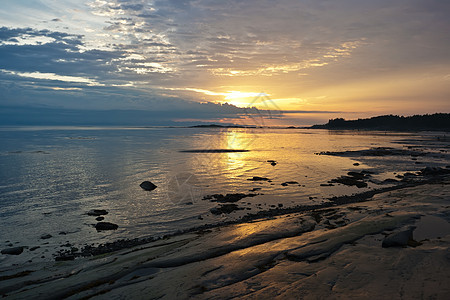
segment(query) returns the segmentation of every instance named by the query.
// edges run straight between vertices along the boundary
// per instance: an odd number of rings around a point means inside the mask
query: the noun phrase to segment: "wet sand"
[[[361,202],[335,205],[308,211],[287,213],[279,216],[268,216],[242,223],[195,231],[88,258],[78,258],[72,261],[43,262],[0,270],[0,295],[12,299],[25,298],[44,299],[79,298],[108,299],[227,299],[235,297],[246,299],[315,299],[320,298],[343,299],[374,299],[378,298],[407,299],[450,299],[450,193],[449,178],[446,176],[437,181],[416,186],[408,186],[375,194]]]

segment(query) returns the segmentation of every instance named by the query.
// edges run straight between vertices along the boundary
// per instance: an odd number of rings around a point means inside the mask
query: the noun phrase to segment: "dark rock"
[[[256,191],[261,190],[261,188],[254,188],[250,190],[248,190],[253,192]]]
[[[355,166],[359,166],[361,164],[357,163],[352,164]]]
[[[414,151],[401,149],[397,149],[389,147],[379,147],[377,148],[373,148],[362,150],[336,152],[324,151],[326,152],[314,153],[317,155],[322,155],[343,156],[348,157],[369,156],[405,156],[409,155],[414,156],[423,156],[427,154],[425,153]]]
[[[349,172],[346,174],[356,179],[360,180],[364,179],[367,175],[361,172]]]
[[[265,177],[254,176],[254,177],[248,179],[246,180],[255,181],[269,181],[269,179]]]
[[[287,181],[289,182],[285,182],[280,185],[285,186],[286,186],[290,184],[298,184],[298,182],[294,181]]]
[[[149,181],[145,181],[140,184],[140,186],[141,188],[148,191],[151,191],[157,188],[158,187],[151,182]]]
[[[420,174],[424,176],[428,176],[443,175],[450,174],[450,170],[445,169],[438,167],[427,167],[419,171]]]
[[[210,200],[213,202],[229,203],[233,203],[238,201],[246,197],[254,197],[258,195],[259,194],[253,194],[236,193],[232,194],[226,194],[225,196],[221,194],[218,194],[208,195],[203,198],[203,200]]]
[[[7,248],[2,250],[1,253],[2,254],[15,255],[19,255],[23,252],[24,248],[20,246],[20,247]]]
[[[411,177],[418,176],[416,174],[409,172],[407,172],[402,175],[405,177]]]
[[[50,234],[43,234],[45,235],[41,235],[40,239],[48,239],[52,237],[52,235]]]
[[[41,247],[39,246],[34,246],[36,247],[32,247],[28,250],[33,251],[37,249]]]
[[[349,186],[355,186],[359,188],[367,187],[367,183],[362,181],[360,181],[353,177],[345,176],[341,176],[341,177],[334,179],[331,180],[331,182],[343,184]]]
[[[95,227],[97,231],[106,230],[115,230],[119,227],[117,226],[119,225],[111,223],[107,222],[100,222],[96,224]]]
[[[278,163],[276,161],[272,160],[267,160],[267,162],[268,162],[273,166],[274,166]]]
[[[107,215],[108,213],[109,212],[103,209],[94,209],[87,212],[87,215],[92,216],[96,216]]]
[[[75,259],[75,256],[71,254],[72,255],[63,255],[55,257],[55,261],[70,261]]]
[[[104,219],[104,217],[100,217],[102,216],[98,217],[97,216],[96,221],[103,221]]]
[[[413,238],[413,232],[414,228],[409,228],[409,229],[402,231],[390,234],[391,235],[386,236],[382,243],[382,247],[386,248],[389,247],[403,247],[407,246],[409,241],[414,239]]]
[[[387,184],[392,183],[398,183],[398,180],[390,178],[386,179],[382,182]]]
[[[330,183],[326,183],[328,184],[320,184],[320,186],[334,186],[334,184]]]

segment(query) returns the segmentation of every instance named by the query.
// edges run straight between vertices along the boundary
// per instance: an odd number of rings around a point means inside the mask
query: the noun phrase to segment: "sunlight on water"
[[[1,246],[19,243],[51,250],[67,240],[74,244],[97,243],[124,238],[160,235],[208,223],[213,223],[276,207],[286,207],[304,204],[321,204],[333,196],[360,192],[376,186],[372,184],[362,189],[340,185],[320,186],[332,179],[345,174],[349,171],[378,170],[380,174],[393,171],[378,158],[364,159],[314,154],[323,151],[338,151],[368,149],[374,147],[402,147],[397,141],[407,138],[413,140],[419,138],[415,135],[347,132],[331,132],[319,130],[218,128],[142,128],[138,129],[68,128],[0,129],[2,143],[0,147],[0,213],[2,230],[0,240]],[[244,198],[237,203],[241,209],[230,214],[214,215],[209,211],[219,204],[203,199],[207,194],[250,193],[259,195]],[[107,209],[105,221],[119,224],[119,230],[107,232],[97,232],[93,226],[98,221],[85,213],[93,209]],[[423,165],[414,164],[411,159],[398,158],[382,158],[399,171],[418,171]],[[138,186],[144,179],[152,182],[158,187],[149,193]],[[445,160],[430,157],[422,163],[446,164]],[[245,149],[249,152],[213,152],[218,149]],[[46,233],[53,235],[51,239],[45,241],[39,238]],[[201,152],[180,152],[183,150],[209,150]],[[260,181],[248,180],[254,177],[268,178]]]

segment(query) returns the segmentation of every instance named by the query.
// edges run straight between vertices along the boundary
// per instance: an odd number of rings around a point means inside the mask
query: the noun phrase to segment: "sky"
[[[299,125],[322,123],[333,117],[357,118],[388,114],[409,115],[450,111],[450,1],[434,0],[245,0],[2,0],[0,11],[0,106],[36,108],[96,110],[125,110],[148,111],[153,115],[159,114],[172,121],[209,122],[248,122],[249,107],[255,107],[264,112],[270,110],[278,113],[266,124]]]

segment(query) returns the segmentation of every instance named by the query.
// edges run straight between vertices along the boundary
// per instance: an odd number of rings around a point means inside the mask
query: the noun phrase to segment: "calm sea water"
[[[342,186],[327,187],[319,185],[350,171],[376,170],[380,179],[394,176],[392,172],[418,170],[427,165],[445,166],[448,162],[447,158],[438,154],[448,150],[448,143],[442,142],[443,134],[435,133],[408,134],[404,133],[387,134],[383,132],[331,132],[323,130],[278,129],[165,128],[50,128],[35,127],[31,128],[0,128],[0,249],[15,245],[41,248],[20,257],[28,259],[52,259],[51,254],[68,241],[75,246],[91,243],[101,243],[118,239],[160,235],[208,223],[214,223],[280,205],[286,207],[301,204],[323,203],[330,196],[355,193],[367,190]],[[436,156],[420,158],[419,165],[409,157],[355,158],[315,155],[315,152],[355,150],[377,147],[403,148],[412,145],[434,152]],[[202,199],[206,194],[247,193],[257,187],[258,196],[241,200],[239,205],[246,209],[226,215],[212,215],[209,210],[218,204]],[[90,209],[107,209],[105,220],[119,225],[119,230],[99,232],[94,229],[95,217],[85,215]],[[250,152],[228,153],[188,153],[179,151],[194,149],[246,149]],[[151,181],[159,187],[151,192],[142,190],[138,185],[145,180]],[[256,182],[248,180],[254,176],[268,177],[272,182]],[[1,255],[0,262],[7,263],[13,258]],[[52,238],[44,240],[40,238],[44,234],[51,234]],[[266,160],[274,160],[278,163],[274,167]],[[299,184],[281,185],[294,180]],[[368,188],[377,187],[372,183]]]

